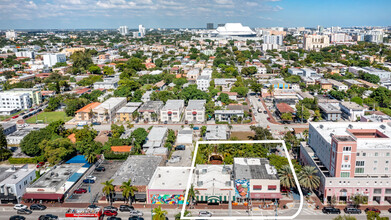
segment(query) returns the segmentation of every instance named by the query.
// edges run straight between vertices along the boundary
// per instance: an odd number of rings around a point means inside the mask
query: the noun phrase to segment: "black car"
[[[143,219],[145,218],[136,216],[132,216],[127,219],[129,220],[145,220]]]
[[[30,210],[45,210],[47,207],[45,205],[39,204],[33,204],[30,206]]]
[[[93,209],[99,208],[100,207],[94,204],[90,205],[89,204],[88,208]]]
[[[345,213],[348,214],[361,214],[362,212],[362,210],[352,207],[346,207],[344,210]]]
[[[58,216],[50,214],[45,214],[47,215],[41,215],[39,218],[39,220],[53,220],[58,219]]]
[[[98,167],[97,168],[96,166],[95,171],[102,172],[100,171],[105,171],[105,167],[101,166]]]
[[[185,150],[185,145],[179,145],[175,147],[175,150]]]
[[[28,215],[32,213],[32,211],[27,209],[19,209],[21,210],[17,210],[17,214],[23,214]]]
[[[323,213],[328,214],[339,214],[341,213],[340,209],[333,207],[324,207],[322,210]]]
[[[134,210],[134,207],[133,206],[125,205],[121,205],[119,209],[121,212],[125,212],[129,211]]]
[[[8,219],[11,220],[23,220],[27,219],[23,216],[15,215],[16,216],[12,216]]]
[[[113,206],[107,206],[103,208],[103,211],[109,210],[112,211],[118,211],[118,208]]]
[[[121,218],[119,217],[113,216],[111,216],[106,219],[108,220],[121,220]]]

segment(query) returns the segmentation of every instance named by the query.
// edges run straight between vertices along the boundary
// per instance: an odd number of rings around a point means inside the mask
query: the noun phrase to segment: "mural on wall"
[[[237,179],[239,180],[235,180],[235,192],[236,198],[239,198],[244,199],[249,198],[250,192],[249,187],[250,185],[249,180],[241,179]]]
[[[185,199],[184,196],[185,195],[172,195],[162,194],[164,195],[157,194],[153,194],[155,195],[151,195],[151,198],[152,204],[172,204],[176,205],[179,204],[183,204]]]

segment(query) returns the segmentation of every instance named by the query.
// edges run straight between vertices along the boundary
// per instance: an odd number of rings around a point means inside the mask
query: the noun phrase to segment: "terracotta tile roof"
[[[71,139],[69,140],[73,143],[76,143],[76,140],[75,133],[73,133],[67,137],[69,139]]]
[[[100,102],[95,102],[91,103],[85,106],[77,111],[76,112],[76,113],[83,112],[87,112],[87,113],[91,111],[91,109],[93,109],[101,104]]]
[[[111,150],[114,152],[119,152],[121,153],[130,152],[132,148],[132,146],[128,146],[124,145],[125,146],[111,146]]]
[[[295,112],[292,107],[291,107],[286,103],[278,103],[276,106],[276,107],[281,114],[286,113],[293,113]]]

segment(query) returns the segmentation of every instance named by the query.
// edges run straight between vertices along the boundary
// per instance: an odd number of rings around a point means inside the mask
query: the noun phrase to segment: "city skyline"
[[[130,29],[137,28],[138,24],[143,24],[148,28],[205,28],[207,23],[214,23],[216,27],[218,23],[238,22],[251,27],[263,27],[280,26],[289,27],[302,26],[306,27],[327,26],[389,26],[391,19],[388,15],[388,10],[391,6],[391,2],[384,0],[365,1],[361,0],[354,1],[348,0],[339,1],[315,2],[307,0],[294,1],[284,0],[263,0],[259,1],[239,0],[228,0],[198,1],[190,0],[179,2],[164,0],[150,0],[146,1],[134,0],[130,1],[126,0],[68,0],[64,1],[52,0],[19,0],[15,1],[5,0],[0,2],[0,29],[114,29],[124,25],[128,26]]]

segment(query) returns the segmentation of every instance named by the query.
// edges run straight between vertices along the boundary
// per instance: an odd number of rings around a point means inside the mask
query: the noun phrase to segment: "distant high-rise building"
[[[306,50],[318,50],[325,47],[328,47],[330,43],[330,39],[329,36],[325,35],[307,35],[304,37],[304,41],[303,48]]]
[[[214,29],[214,24],[212,23],[207,23],[207,29],[208,29],[211,30],[209,29]]]
[[[13,30],[9,30],[11,31],[7,31],[6,34],[6,38],[11,40],[15,40],[17,37],[17,33]]]
[[[45,65],[49,67],[51,67],[53,66],[57,63],[67,62],[66,61],[66,55],[61,53],[56,53],[58,54],[47,54],[43,55],[44,66]]]
[[[226,25],[224,24],[218,24],[218,27],[224,27]]]
[[[139,27],[139,37],[144,37],[146,33],[146,30],[144,26],[140,24]]]
[[[283,43],[283,36],[281,35],[265,35],[261,38],[263,38],[263,43],[268,44],[273,44],[282,45]]]
[[[127,35],[128,33],[128,27],[126,26],[120,26],[118,30],[121,35]]]

